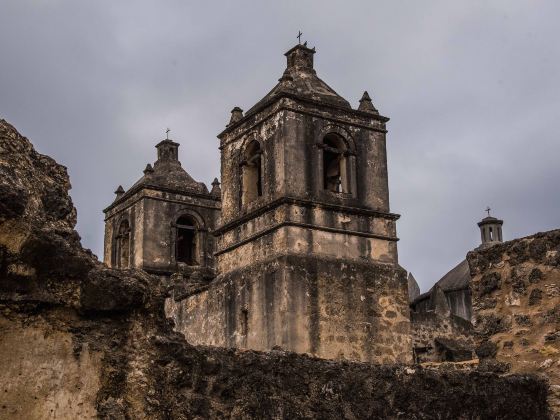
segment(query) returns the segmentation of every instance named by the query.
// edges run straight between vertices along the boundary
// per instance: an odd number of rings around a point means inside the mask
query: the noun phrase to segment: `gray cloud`
[[[169,125],[173,138],[182,144],[180,154],[184,166],[197,179],[208,183],[220,172],[216,134],[221,131],[234,104],[247,110],[273,86],[285,67],[283,53],[295,43],[298,29],[304,31],[304,38],[317,47],[316,66],[321,77],[354,105],[366,88],[382,113],[390,117],[388,143],[392,210],[403,215],[398,225],[400,263],[414,273],[424,291],[479,242],[477,224],[487,204],[496,209],[494,214],[505,219],[504,233],[508,239],[559,227],[560,217],[558,120],[560,109],[560,51],[557,21],[560,5],[557,1],[470,1],[379,2],[293,1],[277,2],[247,1],[225,2],[146,1],[112,2],[3,0],[0,16],[0,114],[32,140],[38,149],[68,166],[73,186],[72,194],[79,213],[78,229],[85,244],[100,256],[103,238],[102,208],[109,204],[118,183],[128,188],[140,175],[145,163],[154,161],[154,146]]]

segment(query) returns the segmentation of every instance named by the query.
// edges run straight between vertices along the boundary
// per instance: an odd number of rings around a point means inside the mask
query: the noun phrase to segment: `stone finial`
[[[239,106],[238,108],[237,106],[233,108],[231,112],[231,116],[230,121],[228,125],[231,125],[235,123],[243,118],[243,111]]]
[[[313,55],[316,53],[315,48],[308,48],[306,43],[305,45],[298,44],[287,52],[284,54],[287,58],[287,68],[305,72],[309,72],[314,73],[313,64]]]
[[[217,178],[214,178],[214,179],[211,185],[212,185],[211,194],[215,196],[220,197],[221,195],[221,190],[220,183]]]
[[[364,91],[363,95],[359,102],[360,103],[358,109],[358,110],[372,113],[379,114],[378,110],[375,108],[369,95],[367,91]]]
[[[157,150],[157,160],[155,164],[156,167],[162,163],[167,163],[172,162],[176,163],[180,165],[178,158],[178,152],[179,144],[169,139],[166,139],[161,141],[155,146]]]
[[[116,199],[118,199],[124,195],[125,191],[122,186],[123,185],[119,185],[115,192],[114,192],[116,195]]]
[[[154,171],[154,170],[151,164],[148,163],[145,168],[143,172],[145,176],[146,175],[147,176],[153,173]]]

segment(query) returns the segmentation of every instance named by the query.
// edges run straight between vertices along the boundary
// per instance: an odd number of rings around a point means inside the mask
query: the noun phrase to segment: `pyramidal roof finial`
[[[148,163],[145,168],[143,172],[146,175],[148,175],[154,172],[154,170],[151,164],[149,163]]]
[[[115,192],[114,192],[116,195],[115,201],[116,200],[123,196],[125,192],[125,191],[122,186],[123,185],[119,185]]]
[[[211,194],[215,196],[221,196],[221,191],[219,179],[215,178],[214,179],[211,185],[212,185]]]
[[[371,99],[367,91],[364,91],[362,97],[359,102],[360,103],[358,109],[358,110],[372,113],[379,114],[378,110],[377,110],[373,104]]]
[[[228,125],[231,125],[235,123],[243,118],[243,110],[239,107],[237,106],[233,108],[231,112],[231,116],[230,121]]]
[[[307,41],[303,44],[298,44],[285,53],[285,55],[287,58],[287,69],[290,69],[305,73],[311,73],[315,74],[313,63],[313,56],[315,53],[315,49],[310,49],[307,45]]]

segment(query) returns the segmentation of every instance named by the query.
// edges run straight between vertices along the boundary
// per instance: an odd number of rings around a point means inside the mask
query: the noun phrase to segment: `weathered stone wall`
[[[283,98],[255,112],[240,123],[228,128],[220,135],[223,158],[222,165],[224,222],[226,223],[238,217],[238,212],[243,210],[240,201],[240,183],[234,181],[240,178],[239,163],[242,159],[241,152],[248,142],[254,139],[261,140],[265,156],[264,177],[276,181],[265,185],[264,195],[267,200],[280,196],[290,195],[301,198],[312,198],[318,201],[335,202],[344,205],[369,208],[385,212],[389,211],[387,168],[386,163],[385,118],[348,109],[334,108],[316,103],[302,102],[289,98]],[[320,150],[317,145],[328,132],[339,133],[355,147],[356,190],[354,195],[334,195],[325,190],[321,184],[322,164]]]
[[[402,269],[389,265],[360,264],[317,257],[313,260],[295,255],[287,255],[218,277],[205,291],[177,302],[168,299],[167,314],[174,319],[178,331],[182,332],[190,343],[267,350],[279,348],[331,359],[341,358],[384,363],[412,361],[406,273]]]
[[[470,360],[474,358],[474,333],[472,325],[467,321],[457,316],[451,314],[443,315],[439,314],[434,311],[428,311],[424,312],[411,312],[411,319],[412,342],[415,363],[431,362],[458,361]]]
[[[542,382],[529,376],[504,377],[474,371],[458,372],[328,361],[280,352],[262,353],[192,347],[172,328],[163,311],[164,290],[157,278],[138,270],[112,270],[102,266],[90,252],[83,249],[74,230],[75,212],[68,194],[69,183],[65,170],[51,159],[35,152],[30,143],[5,121],[0,120],[0,414],[2,418],[28,419],[55,418],[148,418],[152,419],[231,418],[498,418],[544,418],[546,390]]]
[[[284,223],[313,225],[317,228],[352,232],[362,237],[373,236],[390,241],[396,240],[395,222],[398,216],[389,213],[385,136],[384,124],[350,110],[345,112],[316,106],[303,106],[292,100],[283,99],[221,135],[222,169],[222,226],[219,230],[220,239],[218,252],[276,225]],[[322,176],[323,166],[321,149],[318,145],[327,133],[339,133],[352,145],[348,158],[353,161],[351,175],[355,187],[352,193],[334,193],[324,189]],[[259,140],[262,149],[263,195],[250,203],[241,203],[243,185],[241,171],[245,147],[254,140]],[[279,210],[273,208],[286,202],[286,198],[291,200],[291,207]]]
[[[105,218],[104,254],[103,259],[104,263],[110,267],[119,267],[116,246],[116,237],[119,233],[119,227],[123,221],[128,221],[130,228],[130,232],[129,239],[130,243],[129,250],[130,255],[128,267],[142,268],[144,260],[143,256],[144,252],[144,202],[142,199],[142,195],[139,191],[123,203],[118,204],[111,213]]]
[[[66,331],[62,331],[43,320],[39,320],[35,323],[28,323],[29,318],[12,317],[7,307],[3,306],[5,317],[0,317],[0,358],[1,362],[0,377],[1,390],[0,399],[0,417],[5,419],[70,418],[94,418],[96,413],[96,398],[101,385],[101,366],[100,353],[91,353],[87,345],[78,349],[74,344],[74,335]]]
[[[161,197],[162,192],[154,193],[152,197],[145,200],[144,253],[144,268],[153,271],[159,270],[163,271],[170,270],[174,271],[176,263],[175,251],[176,247],[176,230],[175,226],[178,218],[184,215],[189,215],[197,221],[198,231],[196,241],[197,245],[196,260],[201,267],[214,267],[214,255],[215,250],[214,239],[211,231],[215,226],[219,213],[219,203],[206,199],[189,197],[176,194],[164,194],[165,198]]]
[[[480,359],[499,362],[498,368],[521,373],[538,373],[548,376],[552,391],[555,395],[556,410],[560,413],[560,230],[547,232],[493,246],[487,249],[469,253],[468,260],[473,278],[471,286],[473,299],[473,317],[479,341],[477,352]]]
[[[437,418],[446,419],[469,418],[508,418],[525,419],[546,418],[546,388],[543,382],[524,376],[503,377],[474,370],[432,369],[391,365],[384,366],[347,362],[332,362],[279,351],[269,353],[213,348],[195,348],[188,346],[181,335],[171,333],[165,325],[144,312],[92,317],[46,308],[27,311],[21,306],[10,306],[8,325],[6,345],[1,344],[0,375],[3,390],[0,396],[0,416],[11,419],[76,418],[125,418],[176,419],[209,418],[282,419]],[[14,345],[10,352],[3,351],[8,345]],[[8,307],[3,304],[2,309],[5,315]]]
[[[235,164],[240,160],[240,152],[250,139],[257,139],[263,142],[265,157],[265,178],[276,181],[267,185],[267,199],[288,195],[300,198],[312,198],[318,201],[335,202],[342,205],[364,207],[387,212],[389,208],[386,160],[385,125],[354,112],[300,103],[290,99],[283,99],[276,105],[264,110],[223,137],[224,153],[226,169],[232,168],[231,175],[237,175]],[[353,195],[332,194],[324,189],[321,176],[322,170],[321,150],[317,146],[328,132],[339,133],[349,142],[356,157],[353,166],[356,185]],[[237,199],[231,203],[234,209],[242,209]],[[234,192],[230,196],[237,198],[239,194]],[[236,185],[232,182],[231,188],[235,189]],[[230,214],[234,219],[237,214]],[[377,165],[370,164],[376,161]]]
[[[175,256],[176,234],[175,226],[178,218],[183,215],[190,215],[197,223],[198,231],[196,239],[197,245],[196,261],[203,267],[214,267],[215,237],[210,233],[215,227],[219,217],[220,209],[219,201],[209,196],[205,197],[170,192],[166,192],[145,188],[132,195],[124,201],[107,211],[105,223],[105,248],[104,262],[110,266],[116,266],[115,261],[113,241],[122,220],[128,220],[131,227],[131,267],[144,269],[152,273],[169,275],[177,269]]]
[[[199,349],[203,357],[189,373],[187,381],[193,381],[195,389],[207,389],[210,395],[221,395],[222,406],[207,403],[207,398],[192,395],[179,397],[191,402],[192,412],[204,418],[219,418],[330,419],[431,419],[509,418],[524,419],[546,418],[545,387],[522,377],[499,378],[493,375],[470,370],[456,371],[451,365],[448,370],[441,369],[435,370],[394,365],[382,366],[351,362],[334,362],[276,351],[269,353],[242,352],[230,349]]]
[[[316,257],[330,258],[344,260],[350,263],[376,262],[395,263],[397,259],[397,250],[396,241],[389,241],[379,238],[356,235],[348,231],[333,231],[310,228],[306,224],[292,225],[288,222],[278,225],[269,225],[246,241],[241,241],[232,246],[225,252],[216,252],[216,258],[221,273],[225,273],[239,269],[255,263],[267,260],[274,256],[284,255],[288,253],[306,256],[311,259]]]

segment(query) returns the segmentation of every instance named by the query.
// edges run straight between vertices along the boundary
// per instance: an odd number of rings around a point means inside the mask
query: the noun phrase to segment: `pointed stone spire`
[[[211,185],[212,185],[211,194],[217,197],[221,197],[221,190],[220,183],[217,178],[214,178],[214,179]]]
[[[151,164],[149,162],[146,166],[146,167],[143,172],[143,173],[147,176],[153,173],[154,171],[154,170]]]
[[[123,185],[119,185],[115,192],[116,196],[115,200],[117,200],[123,196],[125,192],[125,191],[122,186]]]
[[[231,112],[231,116],[230,121],[228,125],[231,125],[235,123],[243,118],[243,111],[239,106],[238,108],[237,106],[233,108]]]
[[[378,110],[375,108],[369,95],[367,91],[364,91],[364,93],[362,97],[359,102],[360,103],[358,109],[358,110],[372,113],[379,114]]]

